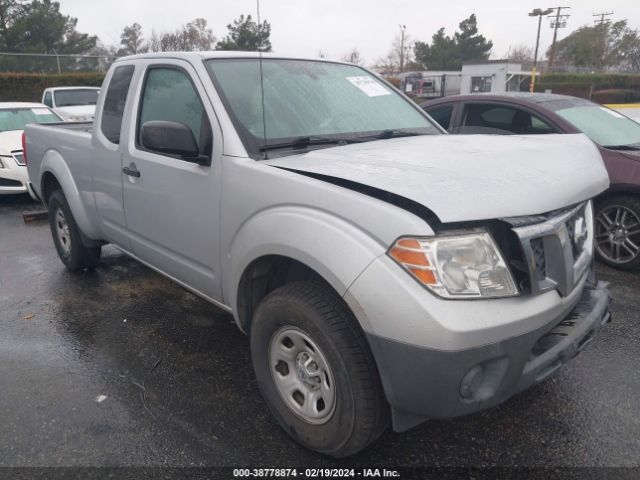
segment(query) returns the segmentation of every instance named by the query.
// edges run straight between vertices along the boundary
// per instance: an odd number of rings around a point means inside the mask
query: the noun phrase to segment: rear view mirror
[[[182,123],[167,121],[150,121],[143,124],[141,135],[141,143],[146,149],[160,153],[180,156],[183,160],[203,165],[210,165],[210,157],[201,154],[193,132],[190,127]]]

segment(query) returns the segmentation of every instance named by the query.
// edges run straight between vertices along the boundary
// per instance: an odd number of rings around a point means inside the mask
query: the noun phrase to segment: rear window
[[[134,71],[134,66],[129,65],[116,68],[108,87],[104,104],[101,125],[101,131],[109,141],[115,144],[119,144],[123,115],[129,89]]]
[[[26,125],[32,123],[52,123],[62,121],[59,117],[47,107],[43,106],[42,107],[7,109],[0,109],[0,132],[9,131],[23,130]]]

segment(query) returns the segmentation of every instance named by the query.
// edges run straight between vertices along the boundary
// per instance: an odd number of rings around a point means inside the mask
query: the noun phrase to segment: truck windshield
[[[0,109],[0,132],[8,131],[23,130],[26,125],[32,123],[51,123],[63,121],[58,116],[46,107],[37,107],[33,108],[5,109]]]
[[[262,152],[279,150],[278,154],[296,153],[295,150],[332,146],[395,136],[442,133],[417,108],[364,69],[353,65],[316,61],[264,58],[261,64],[258,58],[228,58],[206,60],[208,70],[251,157],[260,158]]]
[[[80,106],[83,105],[96,105],[98,97],[99,91],[92,89],[70,89],[66,90],[59,90],[54,93],[56,107]]]

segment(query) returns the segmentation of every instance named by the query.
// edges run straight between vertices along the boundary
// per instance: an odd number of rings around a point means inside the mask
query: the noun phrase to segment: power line
[[[549,60],[548,69],[551,69],[554,61],[555,53],[555,49],[557,38],[557,33],[559,28],[565,28],[567,19],[571,16],[568,14],[561,14],[562,10],[572,8],[565,6],[560,6],[556,7],[555,6],[556,12],[555,18],[552,17],[551,26],[554,30],[553,38],[549,56]]]
[[[597,25],[603,25],[601,24],[609,23],[610,20],[605,17],[612,16],[614,12],[603,12],[601,13],[594,14],[591,16],[595,17],[599,17],[601,18],[593,21]]]

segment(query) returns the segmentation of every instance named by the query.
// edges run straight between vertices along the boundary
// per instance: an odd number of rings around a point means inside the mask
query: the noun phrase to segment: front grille
[[[546,266],[546,259],[544,247],[544,242],[542,238],[536,238],[531,240],[531,249],[535,266],[535,275],[538,281],[543,281],[547,277]]]
[[[593,207],[590,201],[571,208],[533,217],[524,217],[505,220],[512,224],[513,230],[520,240],[528,269],[532,295],[555,289],[563,296],[569,295],[588,270],[593,256]],[[538,221],[528,225],[525,219],[534,219]]]
[[[0,178],[0,187],[22,187],[22,183],[19,181],[8,179]]]

